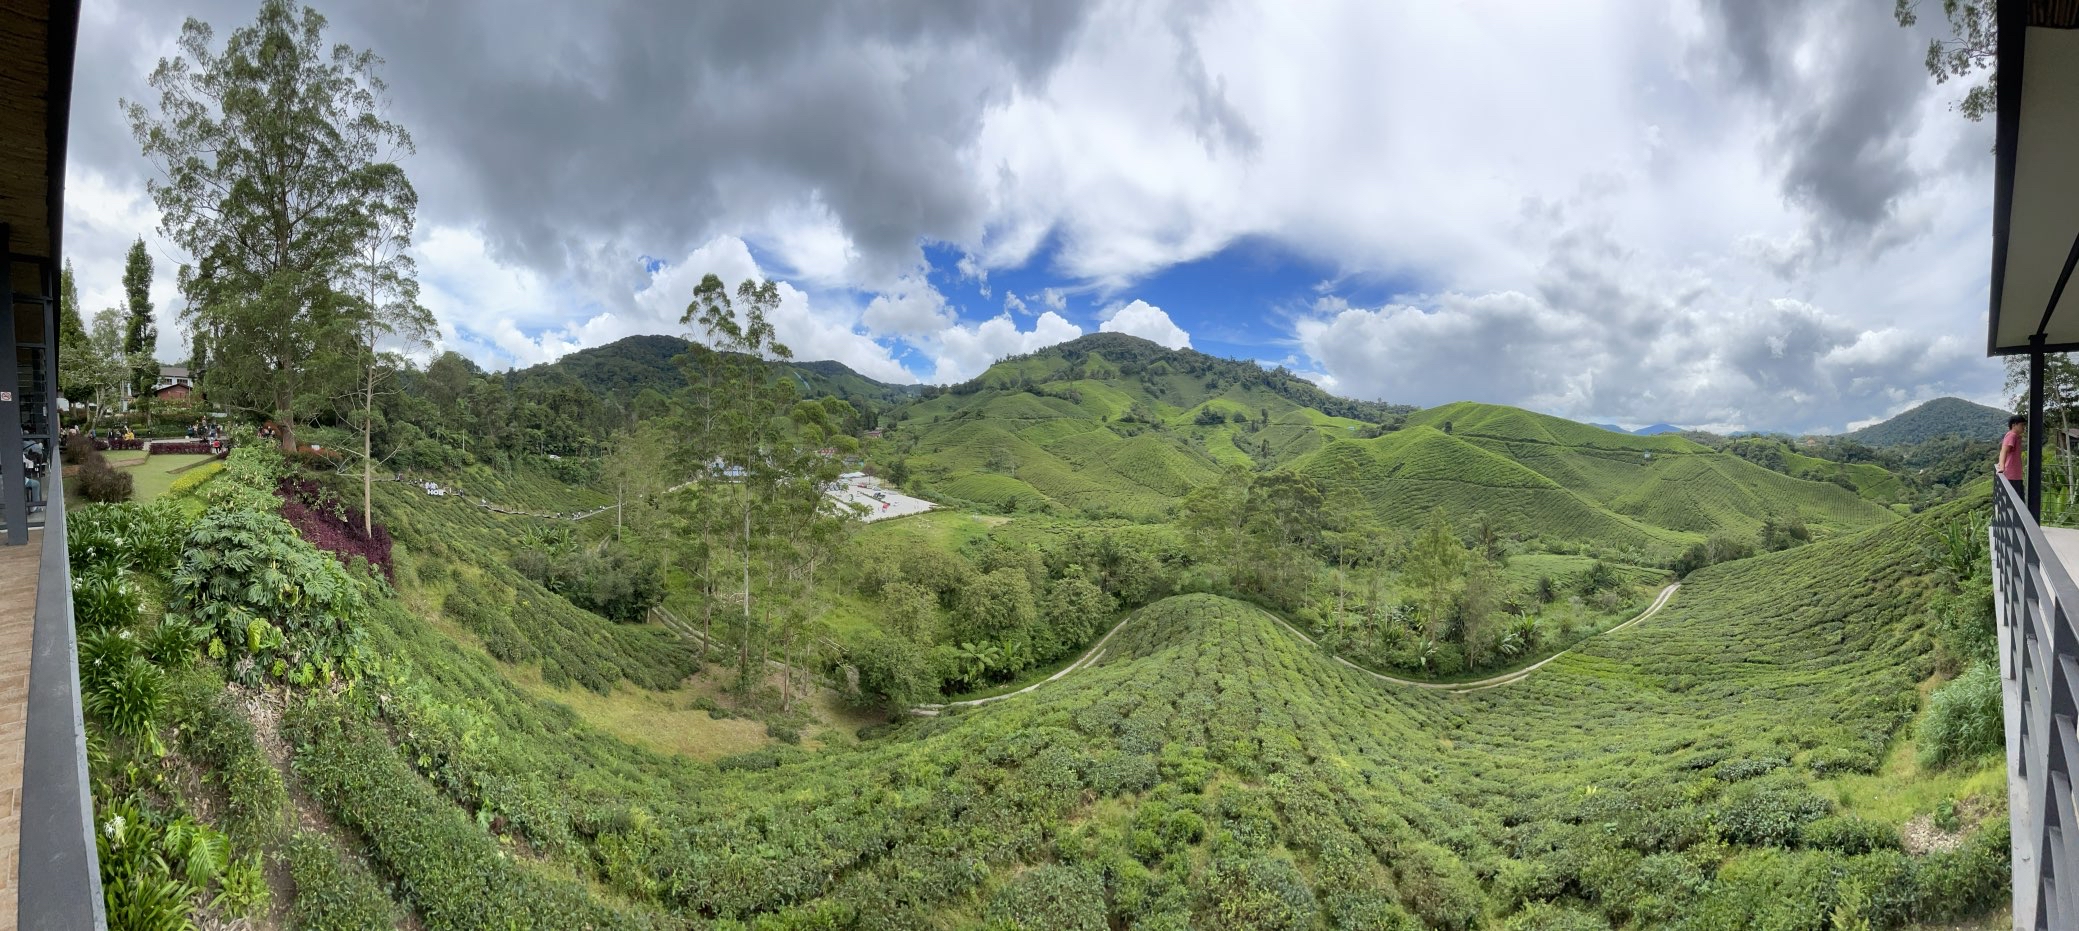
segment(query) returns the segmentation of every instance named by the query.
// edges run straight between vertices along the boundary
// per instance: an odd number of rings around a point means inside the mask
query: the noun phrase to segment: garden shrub
[[[104,569],[74,576],[72,583],[75,622],[82,631],[93,631],[127,626],[136,621],[141,604],[141,594],[129,580],[113,571]]]
[[[239,677],[251,684],[262,672],[284,679],[293,671],[303,675],[305,665],[322,675],[351,674],[359,667],[356,652],[366,605],[360,585],[333,559],[310,546],[280,517],[272,513],[218,508],[207,512],[190,533],[183,565],[174,576],[174,586],[191,616],[212,629],[211,655],[239,658]]]
[[[132,494],[134,480],[130,473],[112,468],[100,451],[109,447],[104,443],[90,440],[81,435],[69,435],[63,439],[60,446],[63,464],[76,467],[76,471],[67,477],[82,499],[98,503],[118,503],[128,501]],[[140,448],[133,440],[130,445],[119,447],[126,449]]]
[[[306,931],[385,931],[399,926],[396,907],[368,869],[322,834],[301,830],[292,837],[287,848],[288,868],[296,890],[290,911],[291,926]]]
[[[350,568],[356,558],[380,569],[386,578],[394,581],[391,538],[385,525],[373,524],[364,532],[362,512],[340,501],[339,497],[311,479],[290,477],[280,481],[277,492],[281,499],[280,513],[306,540],[319,549],[331,553]]]
[[[1023,871],[998,888],[990,897],[983,916],[996,927],[1010,931],[1108,931],[1107,908],[1104,884],[1099,878],[1082,869],[1067,866],[1049,865]]]
[[[130,472],[112,468],[97,451],[80,465],[74,479],[81,496],[87,501],[99,503],[116,503],[129,501],[133,495],[134,477]]]
[[[256,857],[233,857],[225,835],[184,815],[166,816],[131,796],[97,806],[94,834],[109,929],[164,929],[193,927],[189,917],[191,901],[214,891],[208,907],[226,919],[252,918],[265,910],[270,897]]]
[[[1936,767],[1974,758],[2004,746],[2004,726],[2001,685],[1996,668],[1990,663],[1976,662],[1957,678],[1936,689],[1930,699],[1926,713],[1917,726],[1918,755],[1922,765]]]
[[[120,661],[104,660],[108,665],[90,680],[82,679],[82,705],[86,716],[100,726],[104,732],[157,748],[156,730],[165,701],[165,675],[141,655],[129,651]],[[129,631],[101,634],[104,643],[114,640],[129,642]]]
[[[182,440],[155,440],[148,445],[149,451],[154,455],[205,455],[217,452],[208,441]]]
[[[159,577],[170,573],[179,562],[189,523],[175,507],[160,501],[148,504],[96,504],[78,508],[67,514],[67,543],[73,574],[121,570],[130,570]]]
[[[209,509],[235,510],[274,513],[280,509],[282,502],[276,490],[287,468],[277,447],[267,444],[240,445],[227,455],[220,478],[207,484],[203,497]]]

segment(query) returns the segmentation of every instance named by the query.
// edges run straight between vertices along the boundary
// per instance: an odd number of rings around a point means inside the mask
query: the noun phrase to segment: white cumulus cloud
[[[961,325],[950,327],[937,334],[933,355],[935,367],[932,381],[944,384],[960,382],[978,375],[995,361],[1006,356],[1027,353],[1083,336],[1084,330],[1051,310],[1041,313],[1030,330],[1021,330],[1009,315],[1000,316],[975,325]]]
[[[1175,323],[1164,310],[1137,299],[1130,303],[1114,309],[1098,328],[1103,332],[1115,332],[1142,337],[1171,349],[1185,349],[1191,346],[1189,333]]]

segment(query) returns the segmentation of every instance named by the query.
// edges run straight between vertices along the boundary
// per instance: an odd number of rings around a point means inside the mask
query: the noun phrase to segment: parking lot
[[[926,512],[936,506],[932,503],[885,487],[878,480],[870,478],[845,478],[827,489],[827,494],[841,502],[858,504],[866,509],[862,519],[868,522]]]

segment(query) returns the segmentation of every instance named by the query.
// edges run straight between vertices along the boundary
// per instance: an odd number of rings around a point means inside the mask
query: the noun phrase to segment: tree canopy
[[[360,259],[386,220],[411,210],[411,186],[394,159],[412,150],[406,129],[383,117],[380,60],[371,53],[324,42],[325,17],[285,0],[265,0],[254,23],[232,32],[219,51],[210,25],[191,18],[183,25],[176,58],[162,59],[149,80],[159,95],[156,109],[129,100],[122,103],[136,139],[164,175],[149,185],[168,237],[192,257],[178,275],[190,319],[213,354],[207,361],[211,393],[229,405],[275,415],[284,448],[294,449],[293,426],[298,401],[325,372],[308,363],[321,346],[353,337],[371,308],[351,290]]]

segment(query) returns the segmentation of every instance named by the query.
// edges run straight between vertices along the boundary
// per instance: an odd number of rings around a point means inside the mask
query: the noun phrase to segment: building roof
[[[17,255],[54,259],[60,254],[60,225],[52,220],[61,215],[67,128],[70,106],[72,61],[79,6],[77,0],[0,0],[0,59],[8,63],[0,71],[0,221],[10,229],[7,250]],[[41,288],[16,287],[36,294]]]
[[[2079,259],[2079,173],[2071,169],[2079,155],[2079,0],[2005,0],[1998,9],[1994,223],[1989,344],[1991,354],[2079,349],[2079,289],[2067,288]]]
[[[185,379],[191,377],[187,366],[160,365],[160,379],[172,379],[176,378]]]

